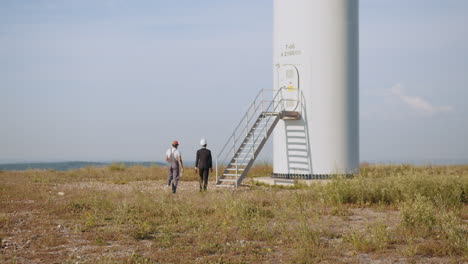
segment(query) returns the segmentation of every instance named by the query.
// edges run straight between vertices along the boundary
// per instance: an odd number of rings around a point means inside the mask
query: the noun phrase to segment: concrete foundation
[[[274,185],[292,186],[296,184],[296,183],[305,185],[310,186],[314,184],[326,184],[330,182],[332,180],[328,179],[315,179],[311,180],[295,179],[286,179],[267,177],[258,177],[251,180],[255,183],[257,183],[256,182],[273,186]]]

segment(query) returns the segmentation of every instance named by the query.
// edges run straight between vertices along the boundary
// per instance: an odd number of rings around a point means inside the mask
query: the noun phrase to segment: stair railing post
[[[299,107],[299,113],[303,112],[302,111],[302,109],[301,98],[299,89],[297,89],[297,104]]]
[[[263,96],[264,93],[262,88],[261,97],[261,113],[265,112],[264,111],[263,107],[264,103],[264,94]]]
[[[281,109],[281,112],[285,110],[284,103],[283,92],[283,88],[280,92]]]
[[[245,131],[246,135],[245,136],[247,137],[249,132],[248,129],[249,118],[248,117],[248,113],[247,111],[245,126]]]
[[[216,173],[215,171],[216,177],[216,185],[218,182],[218,159],[217,156],[215,161],[216,167]]]
[[[256,142],[258,138],[253,137],[253,139],[251,151],[252,156],[251,159],[254,159],[254,152],[255,142]]]
[[[235,148],[235,141],[233,141],[233,157],[235,158],[236,170],[236,175],[238,171],[238,157],[236,157]]]
[[[281,93],[280,99],[281,105],[280,110],[283,111],[284,111],[284,101],[282,95],[283,95],[282,92],[283,94],[282,90]]]

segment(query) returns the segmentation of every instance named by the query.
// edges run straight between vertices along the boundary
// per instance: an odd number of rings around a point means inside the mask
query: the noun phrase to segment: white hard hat
[[[202,146],[207,144],[207,140],[204,138],[203,137],[200,141],[200,145]]]

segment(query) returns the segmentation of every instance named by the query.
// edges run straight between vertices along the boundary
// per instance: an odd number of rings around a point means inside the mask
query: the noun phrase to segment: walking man
[[[199,171],[200,181],[200,192],[202,191],[206,191],[207,189],[209,171],[212,172],[212,160],[211,151],[206,148],[207,144],[207,143],[206,139],[201,139],[200,144],[203,147],[196,152],[195,172]]]
[[[168,174],[167,183],[168,187],[170,187],[172,182],[172,193],[176,193],[177,186],[179,178],[179,168],[183,174],[184,170],[181,154],[179,150],[178,149],[178,145],[179,145],[178,141],[173,141],[172,143],[172,147],[166,151],[166,160],[168,163]]]

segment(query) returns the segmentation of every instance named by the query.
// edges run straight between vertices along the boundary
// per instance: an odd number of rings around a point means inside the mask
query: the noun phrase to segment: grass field
[[[310,187],[297,185],[290,188],[269,187],[251,184],[250,176],[243,187],[236,189],[215,188],[211,181],[208,192],[199,194],[196,174],[188,169],[183,177],[177,194],[173,195],[164,185],[166,170],[162,167],[125,167],[119,163],[103,168],[87,168],[64,172],[39,170],[21,171],[0,171],[0,262],[5,263],[408,263],[468,263],[468,166],[456,166],[362,165],[361,174],[351,179],[337,178],[326,184],[315,184]],[[265,176],[271,172],[270,165],[256,165],[250,175]]]

